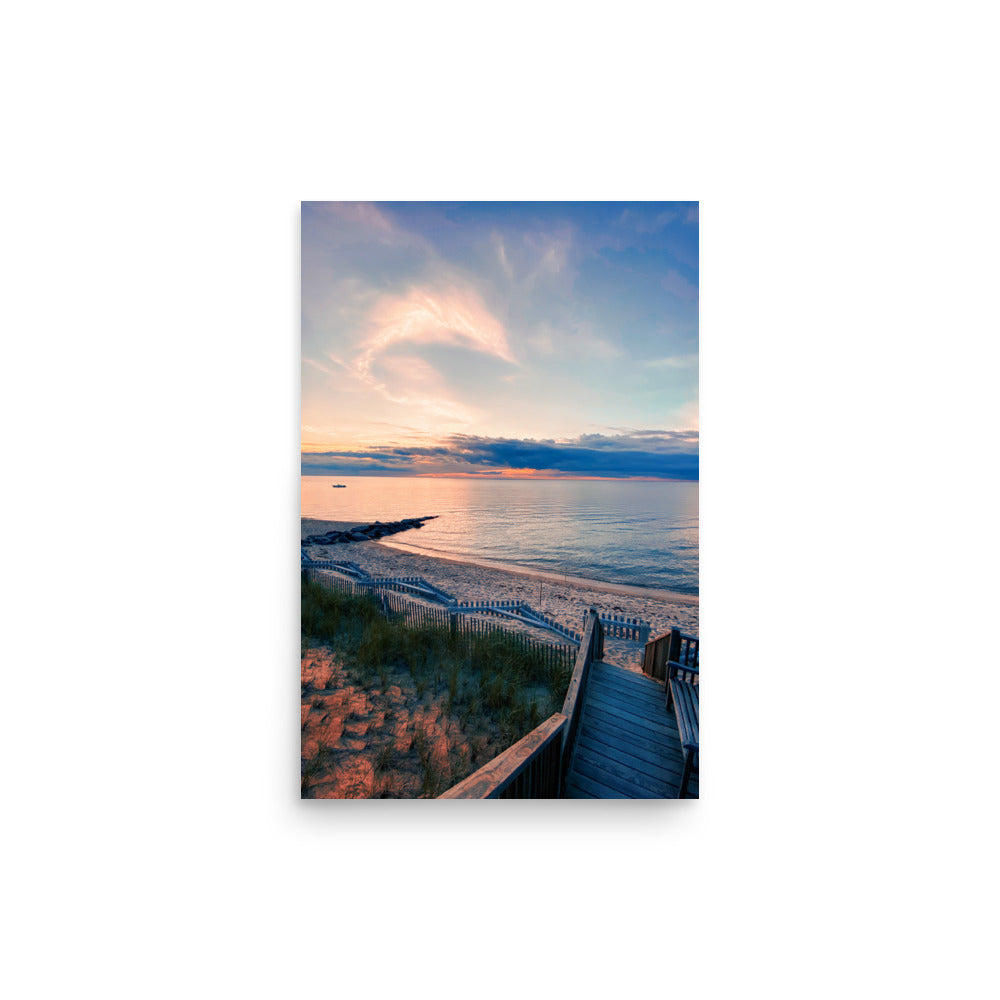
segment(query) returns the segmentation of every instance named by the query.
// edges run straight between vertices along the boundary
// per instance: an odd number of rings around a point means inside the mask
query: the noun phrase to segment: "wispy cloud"
[[[503,271],[508,279],[513,279],[514,275],[513,268],[508,258],[504,241],[502,235],[498,232],[494,230],[490,237],[491,243],[495,248],[498,260]]]
[[[558,354],[563,357],[583,358],[601,360],[609,360],[623,356],[618,346],[598,335],[591,324],[585,321],[573,323],[566,327],[561,327],[543,320],[536,325],[532,332],[523,336],[523,342],[539,355],[549,355]]]
[[[687,369],[698,366],[698,356],[695,352],[687,354],[664,357],[647,360],[643,362],[644,367],[651,368],[664,368]]]
[[[660,231],[677,217],[677,213],[669,210],[661,212],[653,216],[626,208],[618,219],[617,224],[628,228],[640,234],[652,234]]]
[[[372,242],[376,242],[382,245],[410,245],[429,248],[430,244],[420,235],[395,224],[391,218],[374,204],[363,202],[315,202],[302,204],[332,223],[326,230],[335,245],[349,245]]]
[[[662,286],[669,292],[685,302],[696,302],[698,298],[698,287],[689,282],[675,270],[670,269],[661,281]]]
[[[532,283],[542,275],[558,275],[566,268],[573,237],[566,231],[549,233],[525,233],[523,239],[535,254],[535,267],[527,282]]]
[[[328,375],[332,375],[336,373],[328,366],[318,361],[305,357],[304,362],[314,368]]]
[[[455,399],[441,373],[424,359],[413,356],[393,356],[382,359],[379,372],[385,380],[377,386],[388,401],[407,407],[414,414],[425,417],[436,417],[449,422],[456,422],[467,425],[473,422],[479,415],[477,410],[462,403]]]
[[[420,344],[437,343],[457,344],[492,355],[515,365],[503,326],[486,308],[481,299],[473,290],[452,287],[447,289],[411,288],[404,296],[385,296],[376,305],[370,318],[370,327],[360,343],[360,353],[355,362],[356,371],[363,377],[368,375],[375,357],[394,345],[404,342]]]

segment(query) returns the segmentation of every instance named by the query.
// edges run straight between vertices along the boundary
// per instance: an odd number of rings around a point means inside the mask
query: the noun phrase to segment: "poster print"
[[[698,355],[699,203],[302,203],[301,686],[301,796],[307,798],[694,798],[699,795]]]

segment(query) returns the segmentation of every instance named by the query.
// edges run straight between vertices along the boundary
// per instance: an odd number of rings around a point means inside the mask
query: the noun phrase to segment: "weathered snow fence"
[[[599,617],[606,637],[632,640],[646,643],[649,637],[651,626],[635,618],[627,618],[623,616],[599,614]],[[588,613],[584,612],[583,619],[585,625]]]
[[[302,548],[301,565],[303,570],[327,570],[347,576],[359,586],[374,594],[387,590],[400,591],[443,604],[451,615],[485,615],[510,618],[531,626],[553,632],[578,644],[582,635],[545,614],[532,608],[525,602],[513,599],[468,601],[460,603],[456,598],[421,577],[373,577],[354,562],[342,560],[314,559]],[[633,640],[646,643],[652,626],[635,618],[600,614],[600,619],[604,635],[609,638]],[[583,622],[585,627],[590,611],[584,611]]]

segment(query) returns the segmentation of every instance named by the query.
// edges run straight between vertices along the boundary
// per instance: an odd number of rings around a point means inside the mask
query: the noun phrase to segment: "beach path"
[[[679,733],[673,713],[667,710],[665,688],[661,683],[611,664],[595,661],[591,668],[576,745],[565,786],[564,798],[678,798],[684,765]],[[698,798],[698,776],[693,776],[688,785],[688,796]]]

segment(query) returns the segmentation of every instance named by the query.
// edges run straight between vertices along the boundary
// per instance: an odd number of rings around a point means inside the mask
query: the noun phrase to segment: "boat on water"
[[[346,484],[332,484],[332,488],[346,488]]]

